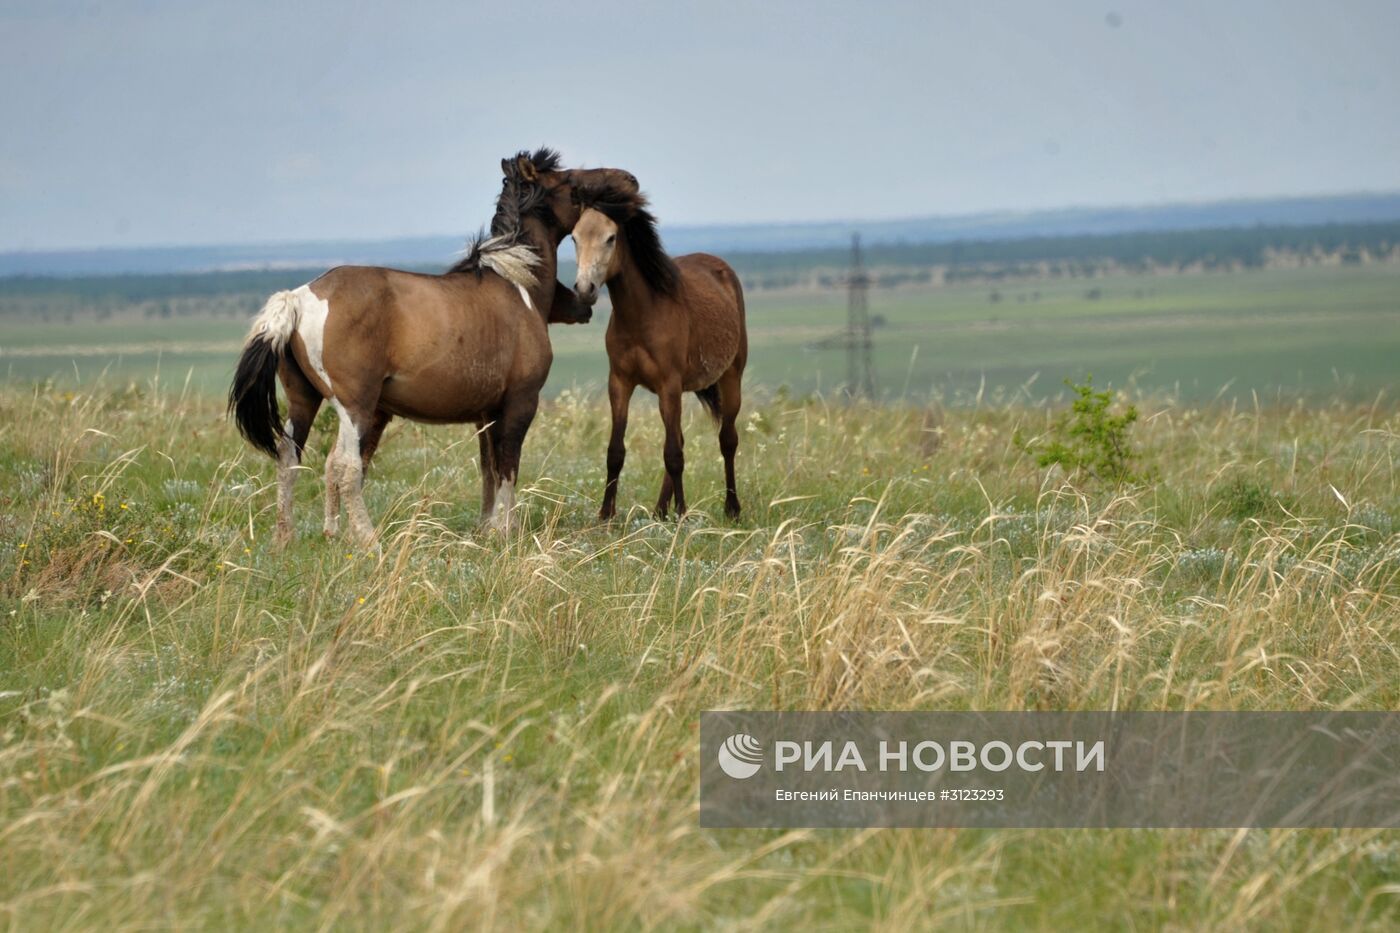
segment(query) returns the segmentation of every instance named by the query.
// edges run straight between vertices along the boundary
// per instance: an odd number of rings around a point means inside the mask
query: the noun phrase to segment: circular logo
[[[721,745],[718,754],[718,763],[725,774],[734,779],[746,779],[757,773],[761,766],[763,758],[763,748],[760,742],[748,734],[739,733],[731,736]]]

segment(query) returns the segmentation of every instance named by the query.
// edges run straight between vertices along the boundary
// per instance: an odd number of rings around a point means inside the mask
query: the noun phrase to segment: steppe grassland
[[[1052,408],[1020,403],[848,407],[754,391],[739,455],[743,521],[719,519],[720,462],[708,422],[689,409],[687,486],[697,513],[678,525],[652,523],[639,508],[611,528],[594,525],[607,425],[601,400],[569,392],[546,405],[525,447],[527,531],[506,542],[478,530],[475,443],[468,429],[394,426],[367,486],[384,547],[377,556],[320,539],[320,462],[330,435],[318,431],[297,496],[301,542],[285,553],[271,548],[272,468],[238,441],[215,396],[118,385],[0,390],[0,913],[14,927],[327,925],[681,927],[796,925],[1063,929],[1071,925],[1392,929],[1400,914],[1400,840],[1393,831],[707,831],[697,828],[697,716],[702,709],[1394,709],[1400,700],[1400,504],[1395,471],[1400,411],[1392,402],[1321,401],[1254,408],[1143,397],[1134,437],[1157,481],[1120,489],[1033,466],[1012,438],[1045,430]],[[620,504],[650,504],[660,477],[660,429],[639,395]]]

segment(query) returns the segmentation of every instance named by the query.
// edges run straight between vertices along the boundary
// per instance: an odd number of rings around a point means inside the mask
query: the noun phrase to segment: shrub
[[[1058,465],[1070,472],[1081,471],[1099,480],[1116,483],[1132,482],[1144,479],[1144,475],[1134,470],[1133,463],[1141,458],[1131,445],[1127,430],[1140,416],[1135,406],[1129,405],[1119,414],[1111,414],[1112,394],[1109,390],[1095,391],[1090,374],[1082,385],[1068,379],[1064,381],[1076,395],[1070,409],[1055,419],[1045,437],[1026,442],[1017,435],[1015,442],[1042,467]]]
[[[1262,517],[1282,511],[1279,496],[1270,488],[1253,478],[1237,475],[1231,482],[1217,490],[1214,497],[1216,503],[1228,517],[1238,520]]]

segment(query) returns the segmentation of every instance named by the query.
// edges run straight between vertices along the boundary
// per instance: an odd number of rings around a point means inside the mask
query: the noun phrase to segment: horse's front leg
[[[616,500],[619,476],[625,460],[625,437],[630,401],[635,389],[635,382],[626,378],[616,371],[610,371],[608,389],[611,417],[611,433],[607,453],[607,477],[604,496],[599,515],[600,521],[607,521],[614,517],[616,510]]]
[[[681,426],[682,393],[679,379],[673,379],[667,383],[659,394],[659,406],[665,434],[663,457],[666,474],[658,500],[656,510],[658,517],[664,520],[667,516],[668,501],[674,496],[677,517],[683,516],[687,510],[683,486],[684,457],[683,452],[684,441]]]
[[[524,440],[538,408],[538,388],[533,391],[505,399],[499,417],[491,426],[491,445],[494,452],[497,501],[491,523],[491,528],[508,535],[513,527],[519,467]]]

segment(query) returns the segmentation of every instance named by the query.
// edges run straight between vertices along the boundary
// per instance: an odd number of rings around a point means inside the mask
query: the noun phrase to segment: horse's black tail
[[[240,357],[228,396],[228,411],[232,414],[243,437],[252,445],[275,459],[279,456],[278,445],[283,435],[277,399],[276,384],[278,369],[289,338],[296,328],[298,317],[298,298],[294,292],[284,291],[273,294],[255,320]]]
[[[721,417],[720,406],[720,397],[718,383],[695,392],[696,396],[715,421],[719,421]]]

